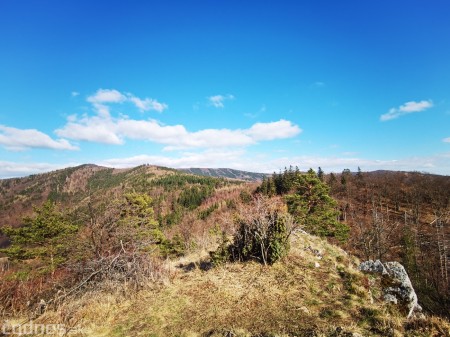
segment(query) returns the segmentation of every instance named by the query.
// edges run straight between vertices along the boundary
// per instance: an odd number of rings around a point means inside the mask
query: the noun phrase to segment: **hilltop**
[[[68,208],[76,208],[84,206],[90,197],[98,198],[101,194],[105,198],[117,194],[120,189],[125,187],[142,189],[148,180],[163,175],[175,174],[176,170],[154,166],[145,165],[127,169],[116,169],[87,164],[75,167],[71,167],[42,174],[38,174],[20,178],[13,178],[0,180],[0,226],[5,225],[18,226],[21,222],[23,217],[31,215],[33,211],[33,206],[40,206],[47,200],[59,203]]]
[[[81,297],[66,302],[57,310],[47,312],[35,322],[63,322],[81,335],[118,337],[123,336],[207,336],[224,337],[228,336],[245,337],[274,336],[286,337],[297,336],[449,336],[450,326],[446,321],[436,318],[405,320],[396,308],[383,303],[379,287],[369,285],[377,280],[358,272],[359,261],[342,250],[316,237],[303,233],[296,233],[291,240],[292,249],[288,256],[270,267],[255,262],[231,263],[212,268],[208,266],[208,255],[204,253],[191,254],[179,259],[172,260],[158,266],[157,280],[136,292],[129,289],[117,288],[105,292],[99,289],[93,289]]]
[[[446,336],[450,335],[448,321],[429,315],[435,312],[445,316],[446,300],[445,279],[430,273],[443,256],[435,253],[434,246],[425,244],[434,238],[426,229],[434,210],[446,211],[448,204],[448,178],[414,173],[350,173],[319,175],[312,171],[304,173],[289,170],[266,178],[260,183],[233,179],[196,175],[168,168],[146,165],[128,169],[113,169],[90,164],[39,175],[0,181],[0,225],[13,240],[5,253],[9,258],[8,264],[2,258],[0,301],[3,318],[12,323],[31,315],[35,323],[57,322],[89,336],[340,336]],[[357,270],[361,261],[380,258],[383,262],[392,260],[404,262],[427,316],[408,319],[397,308],[384,303],[380,281]],[[251,229],[268,221],[273,226],[260,231],[251,241]],[[273,254],[274,260],[267,260],[258,255],[259,245]],[[418,228],[416,241],[406,242],[406,236],[399,235]],[[416,208],[419,215],[415,221],[398,222]],[[304,205],[312,202],[322,205],[313,212],[303,213]],[[266,245],[258,236],[264,234],[271,241]],[[427,251],[428,267],[420,258]],[[435,282],[436,288],[422,286],[429,281]],[[377,215],[378,222],[373,221],[374,210]],[[448,233],[442,232],[444,243]],[[387,230],[392,223],[395,231]]]
[[[251,172],[232,169],[226,168],[189,168],[185,169],[179,169],[184,172],[198,175],[215,177],[228,178],[249,181],[262,181],[264,177],[270,176],[268,174]]]

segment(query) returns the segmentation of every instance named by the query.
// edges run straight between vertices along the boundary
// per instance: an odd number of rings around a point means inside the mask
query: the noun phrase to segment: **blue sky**
[[[303,169],[322,167],[326,172],[362,169],[414,170],[450,175],[450,4],[446,1],[330,1],[173,1],[23,1],[1,0],[0,5],[0,178],[20,176],[86,163],[117,167],[127,167],[147,163],[172,167],[228,167],[252,171],[272,172],[293,164]]]

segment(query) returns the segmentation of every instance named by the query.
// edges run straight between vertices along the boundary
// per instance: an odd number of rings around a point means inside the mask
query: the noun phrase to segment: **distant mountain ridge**
[[[227,168],[187,168],[185,169],[178,169],[181,171],[187,173],[198,175],[214,177],[218,177],[236,179],[248,181],[261,181],[265,177],[269,176],[269,174],[244,171]]]
[[[130,168],[112,168],[89,164],[85,164],[74,167],[70,167],[50,172],[15,178],[0,179],[0,226],[7,224],[15,226],[19,224],[24,216],[32,215],[34,205],[40,206],[48,199],[62,204],[66,207],[77,208],[86,203],[92,194],[106,198],[116,196],[125,187],[140,189],[153,179],[164,176],[177,174],[184,175],[194,175],[213,178],[221,178],[252,182],[261,181],[266,174],[242,171],[225,168],[216,169],[212,168],[192,168],[180,170],[152,165],[142,165]],[[0,247],[3,240],[0,236]]]

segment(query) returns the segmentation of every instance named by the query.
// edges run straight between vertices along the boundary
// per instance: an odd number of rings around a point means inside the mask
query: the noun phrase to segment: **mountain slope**
[[[115,169],[86,164],[80,166],[63,169],[42,174],[34,175],[22,178],[16,178],[0,180],[0,225],[5,224],[14,226],[18,225],[23,217],[32,214],[32,205],[41,205],[45,200],[50,200],[62,203],[66,206],[72,206],[77,204],[93,193],[103,190],[107,194],[112,190],[121,184],[128,183],[132,183],[132,177],[138,175],[148,176],[153,175],[160,170],[165,169],[149,166],[138,166],[140,167],[125,170]]]
[[[181,192],[195,185],[200,186],[209,186],[213,189],[229,184],[223,179],[210,177],[200,177],[168,168],[148,165],[144,165],[127,169],[116,169],[87,164],[42,174],[19,178],[0,180],[0,226],[11,226],[15,227],[21,224],[24,217],[33,215],[33,206],[41,206],[45,201],[50,200],[57,203],[59,207],[75,213],[79,210],[85,210],[90,205],[95,207],[101,204],[110,202],[131,191],[149,193],[154,199],[154,204],[158,217],[164,217],[174,210],[173,208]],[[0,248],[6,244],[6,239],[0,235]],[[237,186],[238,182],[228,182]]]
[[[250,227],[262,219],[274,219],[270,214],[281,214],[276,222],[278,229],[285,228],[286,204],[282,196],[254,196],[255,184],[234,180],[193,175],[159,167],[145,166],[120,170],[87,165],[42,175],[7,181],[2,190],[10,212],[22,208],[31,210],[32,201],[54,200],[55,213],[47,212],[51,217],[35,218],[39,211],[16,232],[34,240],[14,240],[8,258],[0,257],[0,301],[2,317],[14,325],[14,318],[22,322],[32,316],[34,324],[62,324],[75,335],[104,336],[238,336],[255,337],[334,336],[450,336],[448,321],[436,318],[406,320],[396,307],[387,305],[382,298],[379,281],[358,271],[359,260],[326,241],[296,229],[290,237],[290,251],[274,264],[265,266],[249,246],[252,255],[249,262],[228,262],[234,259],[215,260],[223,247],[243,228]],[[32,234],[44,228],[57,228],[65,220],[78,229],[68,236],[42,236],[39,240],[57,245],[36,245]],[[56,213],[59,222],[52,222]],[[272,207],[277,213],[268,212]]]
[[[125,288],[110,292],[94,290],[82,297],[70,301],[56,311],[49,311],[36,322],[71,322],[74,330],[89,336],[191,336],[240,336],[244,337],[273,336],[293,337],[302,336],[450,336],[449,323],[438,318],[406,321],[396,310],[383,302],[379,288],[369,285],[375,282],[357,270],[358,260],[323,240],[305,233],[296,233],[291,243],[292,249],[288,256],[271,267],[252,262],[228,264],[210,269],[205,267],[208,257],[204,254],[188,256],[160,267],[165,270],[158,283],[148,285],[136,292]]]
[[[235,179],[243,180],[248,181],[261,181],[263,178],[268,176],[267,174],[244,171],[226,168],[189,168],[185,169],[180,169],[180,171],[193,174],[205,176],[215,177],[219,177]]]

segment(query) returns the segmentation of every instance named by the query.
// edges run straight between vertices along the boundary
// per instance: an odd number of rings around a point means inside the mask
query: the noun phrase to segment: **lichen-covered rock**
[[[362,262],[359,267],[360,270],[364,272],[386,274],[387,272],[384,266],[381,262],[380,260],[372,261],[374,260],[367,260],[369,261]]]
[[[407,313],[408,318],[412,316],[416,312],[421,312],[422,309],[418,303],[418,299],[407,273],[403,266],[397,262],[386,262],[384,265],[388,273],[389,274],[382,277],[382,282],[384,289],[385,298],[395,297],[398,301],[397,303],[402,311]]]
[[[418,303],[418,299],[407,273],[403,266],[397,262],[387,262],[383,264],[378,260],[374,261],[370,260],[360,264],[359,269],[364,272],[381,275],[381,283],[383,290],[383,297],[386,302],[392,303],[398,305],[401,312],[403,312],[408,318],[412,317],[415,313],[419,313],[423,310]]]

